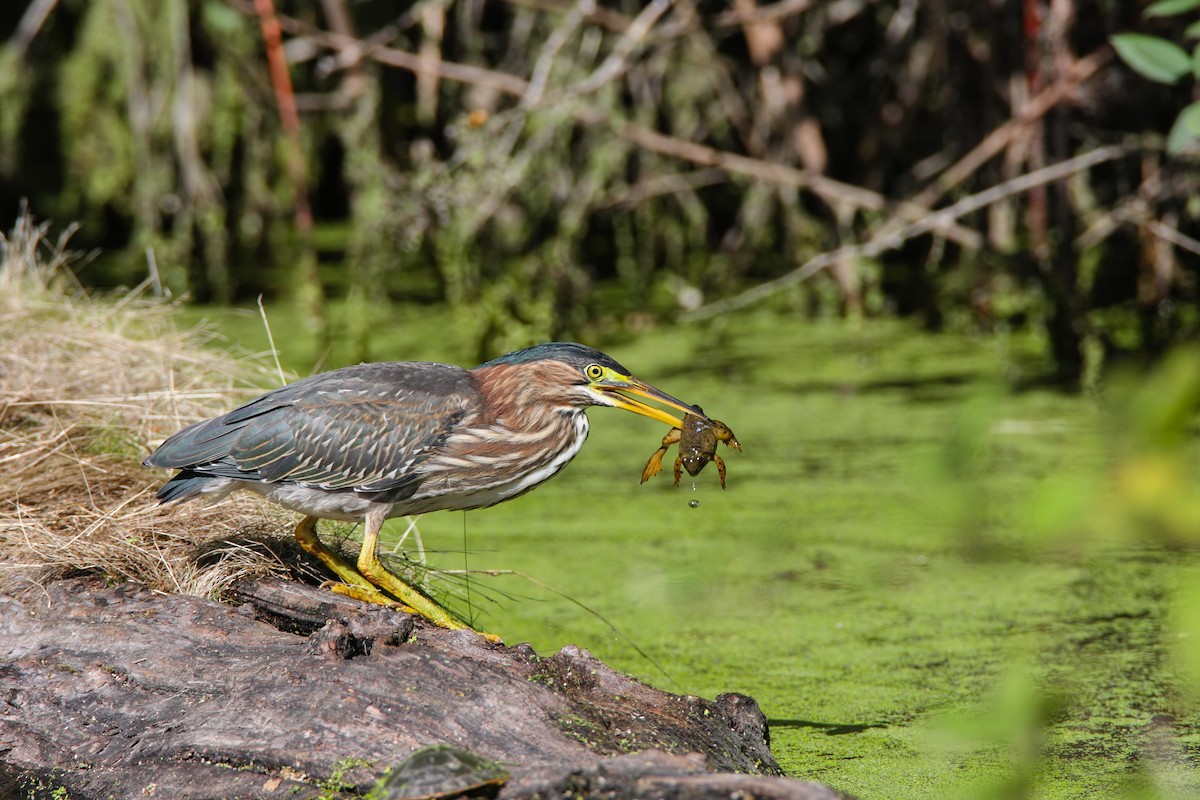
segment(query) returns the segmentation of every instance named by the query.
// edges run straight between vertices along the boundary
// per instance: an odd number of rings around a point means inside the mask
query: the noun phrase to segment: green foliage
[[[322,793],[318,796],[322,800],[335,800],[346,792],[353,791],[355,787],[354,783],[348,779],[349,774],[355,770],[362,769],[369,769],[373,766],[371,762],[362,758],[349,757],[340,759],[333,764],[329,777],[318,782]]]
[[[167,288],[228,301],[236,288],[230,262],[264,243],[274,221],[289,218],[279,207],[276,184],[279,178],[273,141],[273,109],[263,106],[257,88],[246,81],[245,64],[260,48],[253,23],[215,0],[198,3],[181,0],[151,3],[140,0],[99,0],[80,5],[79,37],[60,65],[56,99],[61,124],[66,180],[58,209],[92,229],[101,230],[107,214],[131,220],[133,232],[129,247],[139,260],[147,248],[153,248]],[[216,47],[221,55],[206,67],[195,61],[195,51]],[[0,82],[14,74],[0,64]]]
[[[1176,449],[1192,436],[1189,426],[1200,407],[1200,350],[1189,347],[1174,351],[1147,376],[1137,379],[1132,376],[1118,374],[1117,386],[1130,394],[1118,410],[1120,428],[1130,432],[1132,447],[1143,450]]]
[[[1181,111],[1169,131],[1167,141],[1167,149],[1169,153],[1176,154],[1181,152],[1190,144],[1200,139],[1200,101],[1189,104]],[[1200,47],[1195,52],[1200,55]]]
[[[1200,7],[1200,0],[1158,0],[1147,7],[1142,15],[1147,18],[1175,16],[1195,9]]]
[[[0,174],[10,173],[15,169],[20,157],[20,145],[19,138],[21,127],[29,104],[33,83],[28,68],[10,45],[0,45],[0,98],[4,98],[4,102],[0,104]]]
[[[1110,40],[1119,57],[1134,70],[1151,81],[1174,85],[1188,75],[1200,80],[1200,44],[1196,45],[1190,54],[1179,45],[1165,38],[1146,34],[1125,33],[1111,36]],[[1200,138],[1200,101],[1188,105],[1179,113],[1168,134],[1167,148],[1168,154],[1177,155]],[[1160,0],[1146,8],[1143,15],[1147,18],[1176,16],[1200,8],[1200,0]],[[1184,33],[1184,37],[1200,36],[1200,20],[1190,26]]]
[[[1101,39],[1125,14],[1118,3],[1083,4],[1069,26],[1033,32],[1001,22],[1009,5],[962,4],[954,25],[987,48],[948,46],[944,15],[916,14],[900,0],[850,4],[833,14],[822,4],[791,4],[748,28],[726,4],[674,4],[638,39],[632,23],[648,4],[615,0],[586,5],[502,3],[481,14],[472,3],[345,3],[353,31],[376,45],[478,70],[464,80],[419,78],[311,31],[330,27],[325,4],[278,0],[296,99],[322,272],[293,227],[295,191],[259,22],[250,4],[210,0],[62,0],[25,49],[10,41],[0,53],[0,202],[31,194],[38,214],[81,221],[84,246],[103,245],[107,255],[83,273],[89,285],[138,284],[147,276],[146,250],[151,247],[167,289],[206,303],[304,292],[318,326],[324,291],[340,301],[358,358],[368,357],[391,300],[449,303],[482,356],[537,339],[639,329],[794,271],[816,254],[870,238],[895,224],[896,201],[940,187],[966,193],[981,191],[1040,148],[1013,144],[1001,159],[954,178],[939,173],[989,135],[1021,103],[1001,92],[980,92],[971,76],[980,69],[999,86],[1020,86],[1023,47],[1058,54]],[[812,317],[918,315],[933,329],[1049,332],[1059,361],[1076,370],[1080,338],[1094,354],[1114,349],[1153,353],[1197,330],[1193,267],[1184,259],[1156,292],[1137,283],[1154,271],[1140,229],[1115,212],[1143,180],[1143,152],[1072,179],[1043,231],[1036,193],[1003,202],[961,223],[982,233],[983,249],[928,235],[876,259],[850,260],[791,289],[788,301]],[[1174,99],[1162,93],[1089,92],[1089,103],[1062,104],[1043,132],[1051,161],[1137,131]],[[1156,79],[1186,83],[1198,52],[1168,40],[1130,32],[1112,40],[1125,59]],[[1170,226],[1193,238],[1192,179],[1183,175],[1149,196],[1151,216],[1186,209]],[[1200,110],[1187,107],[1167,138],[1172,154],[1200,136]],[[1195,11],[1196,3],[1168,0],[1146,9],[1155,20]],[[771,169],[786,177],[810,170],[838,183],[775,181]],[[1040,74],[1052,81],[1062,60],[1046,59]],[[1089,253],[1074,253],[1073,243],[1090,239]]]
[[[1174,84],[1192,72],[1192,59],[1181,47],[1170,41],[1160,37],[1143,34],[1127,33],[1112,36],[1111,41],[1117,53],[1130,67],[1152,81],[1168,84]]]
[[[13,785],[9,786],[9,796],[15,800],[72,800],[69,790],[58,782],[62,777],[61,770],[54,770],[48,775],[29,774],[18,775]]]

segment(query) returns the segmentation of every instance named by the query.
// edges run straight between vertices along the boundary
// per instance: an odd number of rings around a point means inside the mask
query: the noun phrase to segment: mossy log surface
[[[470,632],[442,630],[396,610],[374,608],[308,586],[280,581],[248,581],[237,589],[237,606],[80,578],[53,583],[39,594],[0,598],[0,788],[31,798],[65,789],[70,797],[350,797],[370,793],[386,770],[420,747],[447,742],[503,763],[512,774],[500,798],[574,796],[690,798],[745,796],[823,800],[841,796],[823,786],[782,778],[767,745],[765,719],[752,698],[728,693],[713,701],[664,693],[616,672],[581,649],[568,648],[543,659],[526,646],[491,645]]]

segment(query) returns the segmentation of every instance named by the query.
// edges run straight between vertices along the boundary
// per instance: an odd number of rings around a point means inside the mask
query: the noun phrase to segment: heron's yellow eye
[[[584,371],[587,377],[592,380],[599,380],[605,373],[604,368],[597,364],[591,364],[586,367]]]

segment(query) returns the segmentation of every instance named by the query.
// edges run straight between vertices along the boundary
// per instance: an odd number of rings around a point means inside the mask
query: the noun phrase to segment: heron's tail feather
[[[161,503],[184,502],[206,494],[221,490],[228,480],[199,474],[185,469],[174,476],[158,490],[156,497]]]

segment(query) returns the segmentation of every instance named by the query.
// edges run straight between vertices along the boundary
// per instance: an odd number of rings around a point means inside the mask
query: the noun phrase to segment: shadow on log
[[[526,646],[490,645],[471,632],[442,630],[398,611],[372,607],[297,583],[265,580],[241,584],[236,607],[192,597],[156,594],[129,584],[110,587],[95,578],[52,583],[41,597],[0,597],[0,797],[52,797],[64,788],[71,798],[284,798],[389,797],[379,779],[414,750],[445,742],[497,761],[512,775],[498,791],[501,798],[565,797],[646,798],[746,797],[830,800],[841,796],[824,786],[782,778],[767,745],[765,719],[752,698],[728,693],[713,701],[664,693],[616,672],[584,651],[570,646],[545,659]]]

